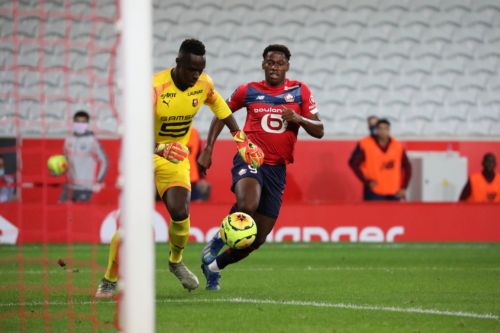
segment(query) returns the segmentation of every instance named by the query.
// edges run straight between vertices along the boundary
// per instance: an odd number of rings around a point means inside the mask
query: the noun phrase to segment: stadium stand
[[[416,0],[412,1],[394,0],[294,0],[290,1],[242,0],[166,1],[154,0],[154,72],[173,66],[178,46],[184,38],[199,38],[207,45],[207,69],[221,94],[226,99],[238,85],[253,80],[261,80],[261,51],[270,43],[285,43],[292,51],[290,77],[302,80],[311,86],[324,120],[326,133],[329,137],[366,135],[365,116],[372,113],[390,118],[394,125],[394,132],[401,136],[446,136],[475,137],[499,134],[500,122],[500,0]],[[117,29],[111,22],[99,21],[94,31],[91,22],[78,17],[88,15],[111,17],[115,9],[113,1],[97,1],[97,13],[91,13],[91,0],[78,0],[71,4],[71,29],[66,31],[66,18],[55,15],[44,19],[21,11],[17,26],[17,36],[21,41],[17,51],[11,42],[2,42],[0,48],[0,136],[13,136],[17,115],[26,135],[38,135],[42,132],[36,125],[45,120],[54,135],[63,135],[68,125],[68,116],[64,106],[65,79],[56,71],[40,78],[35,68],[41,64],[46,69],[62,69],[67,64],[72,71],[82,71],[83,75],[71,75],[69,93],[72,111],[89,104],[90,100],[98,102],[99,107],[94,114],[100,134],[117,134],[119,114],[106,106],[119,89],[111,91],[84,72],[91,68],[96,78],[107,78],[110,52],[117,39]],[[14,32],[14,18],[10,15],[0,15],[0,38],[12,36]],[[202,136],[207,132],[212,114],[205,107],[194,121]],[[45,1],[45,11],[63,11],[63,1]],[[13,87],[17,83],[21,94],[18,116],[14,111]],[[64,45],[47,41],[63,38],[68,33],[73,45],[67,51]],[[92,35],[96,34],[95,55],[86,47]],[[16,79],[12,70],[14,65],[25,69]],[[21,0],[19,10],[38,8],[35,2],[24,8]],[[241,112],[235,114],[240,123],[244,122],[245,114]],[[46,41],[42,48],[36,41],[40,36]],[[42,89],[47,97],[43,103],[40,94]],[[69,61],[65,63],[64,56],[69,50]]]

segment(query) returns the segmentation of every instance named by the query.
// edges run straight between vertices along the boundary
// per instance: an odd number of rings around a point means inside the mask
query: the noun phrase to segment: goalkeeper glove
[[[180,143],[178,142],[174,142],[170,143],[157,143],[155,150],[155,154],[162,157],[175,164],[177,164],[187,158],[189,154],[189,149]]]
[[[264,154],[262,150],[257,146],[248,140],[245,134],[241,129],[235,132],[231,132],[236,143],[238,152],[247,165],[251,165],[252,167],[257,168],[263,164],[264,160]]]

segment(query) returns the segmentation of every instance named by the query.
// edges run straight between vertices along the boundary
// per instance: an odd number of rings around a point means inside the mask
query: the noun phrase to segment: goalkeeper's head
[[[205,46],[201,41],[194,39],[185,39],[181,45],[179,51],[178,56],[176,59],[176,66],[172,74],[175,84],[182,90],[184,90],[195,85],[203,71],[206,63],[205,54]]]

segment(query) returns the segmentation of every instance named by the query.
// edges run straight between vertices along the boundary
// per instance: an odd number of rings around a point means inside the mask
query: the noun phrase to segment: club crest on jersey
[[[196,107],[198,104],[198,99],[193,99],[192,104],[193,107]]]
[[[245,174],[247,171],[246,169],[242,169],[238,172],[238,176],[239,174],[240,176]]]
[[[285,101],[289,103],[294,101],[294,96],[290,93],[286,94],[284,97]]]

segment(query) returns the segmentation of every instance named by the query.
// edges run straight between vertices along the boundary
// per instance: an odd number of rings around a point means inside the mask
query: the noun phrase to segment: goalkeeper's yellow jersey
[[[208,105],[212,111],[219,119],[223,119],[227,117],[232,113],[225,101],[216,91],[212,79],[203,72],[194,86],[184,91],[179,90],[175,85],[172,79],[171,74],[173,67],[153,75],[153,98],[155,137],[156,143],[168,143],[176,141],[186,146],[189,140],[193,118],[195,116],[202,104]]]

